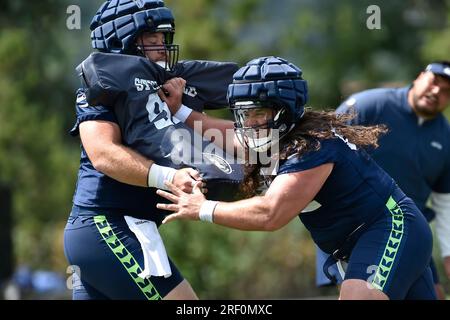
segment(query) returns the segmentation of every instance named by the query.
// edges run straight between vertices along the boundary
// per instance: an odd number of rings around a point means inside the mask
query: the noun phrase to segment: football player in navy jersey
[[[298,216],[310,232],[315,243],[334,258],[348,262],[339,299],[435,299],[429,262],[432,246],[431,231],[425,219],[412,200],[405,196],[393,179],[368,156],[363,147],[376,146],[378,137],[386,130],[382,127],[353,127],[346,124],[347,117],[328,112],[305,110],[307,99],[307,87],[300,68],[281,58],[273,57],[261,57],[253,60],[235,73],[233,82],[228,89],[229,104],[234,113],[237,138],[248,151],[261,153],[270,150],[278,153],[279,164],[267,190],[262,194],[234,202],[220,202],[207,200],[196,183],[193,193],[186,193],[172,183],[166,182],[172,193],[158,189],[158,194],[170,200],[172,204],[159,203],[158,208],[174,212],[165,218],[164,223],[178,219],[201,220],[237,229],[271,231],[279,229]],[[259,189],[263,176],[259,174],[261,167],[260,163],[250,164],[244,185],[249,192]],[[211,119],[198,112],[191,112],[185,123],[201,120],[206,128]],[[175,113],[181,106],[181,101],[169,103],[170,110]],[[223,122],[223,127],[232,128],[234,123]]]
[[[72,210],[65,229],[64,246],[66,256],[73,269],[73,299],[197,299],[196,294],[166,254],[156,229],[166,214],[154,206],[161,199],[155,194],[156,188],[163,186],[163,181],[167,179],[186,192],[191,192],[193,182],[201,180],[198,172],[191,168],[176,169],[155,163],[154,159],[137,151],[125,142],[124,132],[119,126],[118,116],[112,108],[101,105],[92,105],[87,102],[85,91],[79,90],[77,96],[77,121],[71,133],[81,137],[81,158]],[[161,65],[164,70],[171,70],[178,59],[178,46],[172,43],[174,31],[174,19],[170,10],[160,0],[148,0],[138,1],[121,0],[117,1],[106,1],[99,9],[91,24],[93,47],[101,52],[144,56]],[[158,260],[147,271],[147,259],[144,255],[140,241],[142,237],[155,241],[147,251],[158,255]],[[171,91],[174,97],[181,97],[182,91]],[[129,224],[123,217],[130,216]],[[160,261],[162,268],[154,267]]]
[[[380,88],[363,91],[352,95],[337,109],[337,113],[356,113],[355,117],[349,122],[354,125],[368,125],[385,124],[390,131],[379,140],[380,147],[370,151],[371,156],[388,174],[392,176],[404,192],[410,197],[425,216],[428,222],[435,220],[436,230],[447,276],[450,278],[450,124],[442,113],[450,104],[450,61],[437,61],[428,64],[410,86],[399,88]],[[431,258],[431,268],[437,294],[440,299],[446,299],[434,262]],[[322,262],[317,267],[317,284],[326,285],[330,282],[323,274]],[[338,273],[335,267],[331,267],[329,272],[339,278]],[[323,260],[323,253],[318,251],[318,257]],[[430,200],[431,207],[426,204]]]

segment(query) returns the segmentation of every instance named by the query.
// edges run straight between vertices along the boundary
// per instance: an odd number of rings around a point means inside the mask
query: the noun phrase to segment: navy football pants
[[[180,283],[183,278],[174,264],[170,261],[172,274],[169,278],[159,277],[151,277],[147,279],[142,279],[137,275],[143,270],[144,262],[141,246],[134,234],[128,227],[122,215],[106,215],[100,211],[84,210],[78,207],[74,207],[67,223],[64,234],[64,248],[66,257],[73,269],[73,300],[100,299],[145,299],[152,300],[161,299]]]
[[[432,246],[432,235],[431,230],[427,222],[412,200],[395,191],[387,203],[383,215],[366,229],[358,239],[352,250],[344,279],[358,279],[367,281],[372,286],[382,291],[391,299],[436,299],[430,263]]]

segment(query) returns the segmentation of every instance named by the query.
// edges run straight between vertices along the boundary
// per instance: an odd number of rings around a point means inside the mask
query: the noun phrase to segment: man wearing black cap
[[[371,151],[372,156],[380,166],[392,176],[406,195],[413,199],[418,207],[423,213],[429,222],[436,218],[436,232],[439,242],[447,277],[450,278],[450,124],[442,113],[450,104],[450,61],[438,61],[430,64],[422,71],[410,86],[402,88],[381,88],[364,91],[350,96],[336,111],[340,113],[356,112],[356,116],[351,123],[358,125],[369,125],[386,124],[390,131],[379,140],[380,147]],[[445,298],[433,261],[430,261],[438,297]],[[323,275],[322,266],[319,262],[318,267],[317,285],[323,285],[330,284]],[[323,260],[323,256],[318,252],[318,261]],[[370,269],[367,277],[371,276]],[[338,279],[339,274],[334,272]],[[426,206],[430,203],[431,207]]]

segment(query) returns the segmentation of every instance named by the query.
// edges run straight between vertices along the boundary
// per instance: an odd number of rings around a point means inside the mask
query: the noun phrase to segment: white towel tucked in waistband
[[[142,278],[147,278],[151,276],[162,276],[167,277],[171,276],[171,270],[167,254],[161,237],[158,231],[156,224],[152,221],[141,219],[137,219],[129,216],[125,216],[125,219],[131,231],[133,231],[141,245],[144,257],[144,269],[138,276]]]

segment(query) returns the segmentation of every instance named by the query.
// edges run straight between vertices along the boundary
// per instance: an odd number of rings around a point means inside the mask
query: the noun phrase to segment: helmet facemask
[[[236,135],[240,143],[245,147],[257,152],[264,152],[280,141],[292,128],[294,124],[289,123],[288,110],[284,107],[277,107],[272,104],[267,103],[263,104],[253,101],[237,101],[232,107],[235,120],[235,129]]]
[[[158,33],[162,33],[164,37],[163,44],[156,44],[144,45],[143,36],[146,32],[142,33],[140,37],[138,37],[136,48],[138,54],[148,58],[163,68],[168,71],[172,71],[177,63],[179,56],[179,45],[173,44],[174,32],[170,25],[167,25],[171,28],[166,28],[165,25],[158,27],[154,32],[147,31],[147,33],[153,34]],[[163,52],[164,56],[163,60],[154,61],[149,57],[155,52]]]

